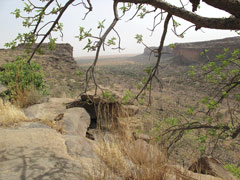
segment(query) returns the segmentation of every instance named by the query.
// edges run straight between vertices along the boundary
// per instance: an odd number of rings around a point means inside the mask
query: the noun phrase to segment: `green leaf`
[[[135,37],[136,40],[137,38],[137,43],[142,43],[143,39],[143,36],[139,34],[138,33]]]
[[[169,44],[169,47],[173,49],[174,48],[176,47],[175,44]]]

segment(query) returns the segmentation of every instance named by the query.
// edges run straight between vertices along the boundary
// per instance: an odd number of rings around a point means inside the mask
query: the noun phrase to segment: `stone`
[[[76,158],[82,158],[82,157],[86,158],[90,158],[97,159],[98,158],[96,154],[94,149],[93,142],[84,137],[76,136],[72,136],[66,135],[65,138],[66,139],[65,143],[67,150],[68,154],[73,157]]]
[[[90,123],[90,117],[84,108],[78,108],[66,109],[64,103],[72,101],[71,99],[57,98],[52,98],[46,103],[34,105],[24,110],[26,114],[30,119],[45,119],[52,120],[57,123],[60,122],[64,128],[64,134],[61,134],[55,130],[40,122],[23,122],[18,126],[6,129],[0,127],[0,180],[10,179],[11,180],[26,179],[30,180],[45,179],[57,179],[62,180],[71,179],[76,180],[88,178],[89,173],[100,161],[95,151],[95,142],[86,138],[86,133]]]
[[[50,98],[49,101],[41,104],[36,104],[28,107],[24,109],[24,112],[27,118],[31,120],[36,119],[41,119],[54,120],[60,114],[65,112],[66,110],[65,104],[63,103],[67,103],[73,101],[72,99],[64,98]]]
[[[84,168],[81,163],[73,159],[67,152],[64,139],[62,135],[51,129],[33,128],[19,128],[17,129],[0,129],[0,180],[16,180],[23,179],[21,180],[52,179],[57,179],[61,180],[72,179],[84,179]]]
[[[70,108],[72,109],[67,109],[62,120],[63,120],[63,125],[64,133],[67,135],[71,135],[85,137],[86,135],[87,130],[90,124],[90,117],[86,110],[82,108]]]
[[[225,180],[237,180],[230,172],[225,169],[223,164],[219,161],[212,157],[208,156],[205,156],[200,158],[189,167],[189,171],[190,170],[197,173],[206,174],[222,178]]]

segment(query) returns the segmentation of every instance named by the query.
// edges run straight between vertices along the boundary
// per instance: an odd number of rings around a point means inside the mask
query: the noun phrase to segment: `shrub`
[[[36,95],[36,91],[39,95],[43,95],[48,93],[47,92],[45,84],[43,78],[43,74],[41,70],[41,66],[40,65],[33,62],[27,64],[27,60],[21,57],[17,57],[15,61],[4,64],[2,66],[3,71],[0,72],[0,82],[8,86],[8,90],[4,95],[5,98],[11,100],[11,101],[16,103],[21,106],[25,106],[29,104],[30,103],[27,99],[31,98],[29,97],[35,95]],[[24,101],[28,103],[26,104],[21,102],[23,102]],[[33,103],[35,102],[30,102]]]

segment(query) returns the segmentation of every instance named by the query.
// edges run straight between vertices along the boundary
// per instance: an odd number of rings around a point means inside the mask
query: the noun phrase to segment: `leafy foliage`
[[[122,102],[123,104],[127,104],[131,101],[129,100],[132,100],[133,96],[134,97],[132,93],[130,92],[132,91],[127,90],[125,93],[125,94],[122,99]]]
[[[223,54],[216,55],[216,60],[208,62],[200,67],[190,66],[189,74],[193,81],[200,81],[203,87],[207,88],[208,95],[199,100],[196,105],[190,105],[186,108],[186,112],[171,113],[162,121],[157,126],[158,133],[161,132],[159,137],[159,133],[156,138],[167,141],[167,147],[168,149],[185,137],[189,132],[197,134],[196,143],[198,143],[199,150],[201,154],[212,154],[217,147],[227,139],[235,139],[240,133],[240,119],[238,111],[240,106],[239,102],[240,72],[240,59],[239,61],[240,50],[238,49],[231,52],[226,47]],[[208,50],[206,49],[200,54],[203,56],[207,56]],[[220,118],[223,110],[225,118]]]
[[[29,65],[27,62],[28,61],[21,57],[17,57],[15,61],[4,64],[2,66],[3,71],[0,72],[0,82],[8,86],[9,89],[6,95],[7,95],[9,99],[13,101],[17,101],[19,96],[23,94],[24,94],[25,91],[37,90],[38,91],[42,94],[47,94],[47,92],[45,84],[43,78],[43,74],[41,71],[41,67],[40,65],[33,62],[32,61]]]

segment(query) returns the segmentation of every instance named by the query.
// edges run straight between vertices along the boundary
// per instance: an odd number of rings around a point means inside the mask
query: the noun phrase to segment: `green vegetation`
[[[3,71],[0,72],[0,82],[8,86],[8,90],[9,91],[5,92],[4,97],[14,102],[21,103],[19,102],[23,100],[23,98],[27,98],[27,94],[28,95],[34,92],[34,91],[39,93],[41,95],[45,95],[49,92],[47,92],[43,77],[43,74],[41,70],[41,66],[40,65],[33,62],[29,63],[27,63],[26,59],[25,59],[21,57],[17,57],[15,61],[4,64],[2,66]]]

